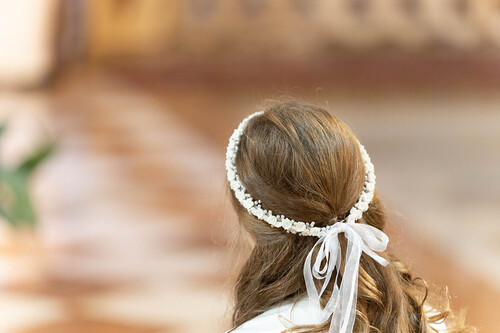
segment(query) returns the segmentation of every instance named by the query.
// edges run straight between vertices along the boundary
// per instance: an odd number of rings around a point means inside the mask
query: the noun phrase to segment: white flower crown
[[[257,218],[266,222],[273,227],[280,227],[284,229],[288,232],[305,236],[315,236],[319,238],[325,235],[332,225],[321,227],[315,227],[315,222],[298,222],[281,215],[273,215],[271,210],[267,210],[262,208],[260,200],[255,200],[247,193],[245,188],[238,177],[236,165],[236,157],[241,137],[246,126],[249,120],[256,116],[263,114],[263,111],[259,111],[252,114],[243,120],[231,135],[227,149],[225,167],[226,165],[227,176],[230,186],[241,205],[246,208],[249,213]],[[353,223],[362,217],[363,212],[367,211],[369,204],[374,196],[375,182],[376,177],[374,171],[374,167],[366,150],[358,141],[359,147],[365,167],[365,184],[362,192],[356,204],[351,209],[348,216],[343,220],[338,222]]]

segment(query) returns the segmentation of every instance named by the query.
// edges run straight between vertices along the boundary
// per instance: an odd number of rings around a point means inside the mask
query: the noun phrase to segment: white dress
[[[275,307],[244,323],[232,331],[226,331],[233,333],[279,333],[288,328],[298,325],[304,325],[311,322],[307,320],[312,316],[308,311],[308,305],[307,298],[294,303],[290,303]],[[446,327],[444,324],[434,325],[432,327],[439,331],[444,331]]]

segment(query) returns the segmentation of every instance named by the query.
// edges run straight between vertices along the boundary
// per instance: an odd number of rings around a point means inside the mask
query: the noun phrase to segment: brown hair
[[[242,136],[236,159],[238,174],[250,195],[256,200],[261,200],[263,208],[298,221],[315,221],[317,226],[325,226],[345,217],[360,195],[364,184],[364,167],[355,137],[349,128],[322,108],[304,102],[288,101],[269,105],[263,114],[252,119],[248,124]],[[303,273],[304,260],[318,238],[289,234],[280,228],[274,228],[250,215],[239,203],[232,192],[233,205],[242,226],[255,240],[255,245],[249,257],[240,271],[235,288],[235,308],[233,314],[233,325],[238,326],[271,308],[288,301],[296,301],[306,295]],[[354,332],[413,333],[432,332],[429,323],[443,320],[447,317],[448,332],[469,332],[474,331],[455,319],[456,324],[449,322],[452,316],[447,306],[431,316],[425,314],[424,307],[428,292],[426,284],[420,279],[413,278],[407,268],[393,256],[384,252],[379,254],[391,262],[385,268],[363,253],[360,260],[357,310]],[[376,193],[368,209],[358,223],[367,223],[383,231],[385,223],[383,207]],[[330,321],[321,325],[297,327],[285,331],[318,332],[328,332]],[[341,234],[341,243],[345,254],[345,239]],[[323,302],[330,297],[327,293]]]

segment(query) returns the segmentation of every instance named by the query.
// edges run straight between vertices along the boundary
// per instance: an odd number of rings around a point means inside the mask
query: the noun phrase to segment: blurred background
[[[500,0],[123,0],[0,0],[0,332],[32,333],[87,332],[222,332],[229,327],[231,281],[239,264],[231,255],[237,226],[225,186],[224,157],[227,139],[242,118],[270,99],[297,98],[321,105],[351,126],[369,152],[376,167],[378,191],[387,205],[392,250],[434,289],[449,287],[452,309],[466,309],[468,321],[484,333],[499,332],[500,284]]]

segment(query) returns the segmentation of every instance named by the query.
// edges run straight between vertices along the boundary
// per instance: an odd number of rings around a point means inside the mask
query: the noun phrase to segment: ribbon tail
[[[311,266],[312,256],[314,249],[322,240],[320,239],[313,247],[306,258],[303,271],[308,298],[309,308],[309,313],[314,314],[322,313],[321,312],[320,295],[319,295],[314,282],[312,270]],[[316,317],[312,319],[315,324],[321,324],[321,319]]]

